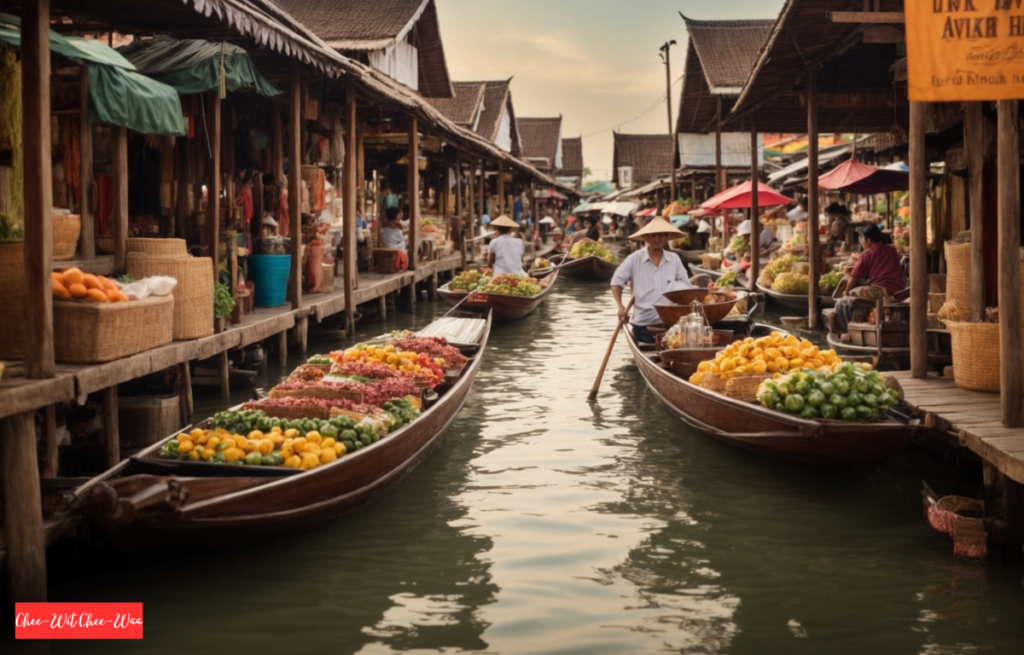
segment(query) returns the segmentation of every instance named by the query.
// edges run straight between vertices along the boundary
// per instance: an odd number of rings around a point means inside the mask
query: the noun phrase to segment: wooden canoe
[[[499,294],[484,294],[473,292],[473,297],[469,298],[470,292],[449,290],[449,283],[439,287],[438,292],[452,307],[465,300],[459,310],[487,315],[491,311],[495,322],[499,322],[522,319],[532,313],[544,300],[549,294],[557,279],[559,272],[556,268],[555,272],[541,280],[542,288],[541,292],[535,296],[530,297]]]
[[[607,281],[612,278],[619,265],[620,264],[608,262],[594,255],[590,255],[579,259],[570,259],[566,256],[562,256],[558,261],[558,270],[565,276],[576,279]]]
[[[852,422],[807,420],[773,411],[756,404],[743,402],[693,384],[673,374],[663,366],[657,353],[640,349],[628,331],[626,335],[635,362],[648,386],[670,411],[692,427],[723,443],[772,458],[820,467],[868,470],[875,469],[904,447],[913,436],[916,426],[892,419],[876,422]]]
[[[165,550],[184,546],[208,547],[212,544],[283,533],[324,522],[370,502],[392,489],[425,458],[449,427],[466,400],[480,367],[492,323],[488,316],[481,338],[460,377],[416,420],[367,447],[306,473],[293,469],[214,465],[197,462],[176,462],[154,459],[162,445],[174,435],[83,485],[75,492],[78,499],[85,501],[87,517],[98,533],[120,550]],[[175,474],[177,464],[189,474]]]
[[[787,294],[778,292],[758,284],[756,288],[774,303],[781,306],[789,308],[807,311],[809,303],[807,294]],[[829,295],[819,295],[819,308],[834,307],[836,301]]]

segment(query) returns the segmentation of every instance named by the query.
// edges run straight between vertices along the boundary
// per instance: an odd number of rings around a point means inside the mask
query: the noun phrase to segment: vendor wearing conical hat
[[[631,283],[631,292],[634,299],[633,315],[630,321],[631,330],[638,343],[654,343],[654,337],[647,327],[661,322],[654,306],[671,285],[674,290],[692,288],[687,272],[679,256],[664,249],[669,240],[681,237],[683,233],[663,218],[657,217],[628,238],[646,242],[646,247],[631,254],[618,268],[611,282],[611,286],[621,321],[626,317],[626,309],[622,301],[622,292],[627,283]]]
[[[489,245],[488,266],[493,269],[493,275],[510,274],[525,275],[522,264],[522,260],[524,253],[524,246],[523,241],[511,235],[512,230],[518,229],[518,224],[509,217],[502,215],[489,223],[500,235],[492,240]]]

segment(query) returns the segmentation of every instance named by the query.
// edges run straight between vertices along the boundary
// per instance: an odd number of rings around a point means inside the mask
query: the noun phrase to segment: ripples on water
[[[485,652],[490,653],[797,653],[944,654],[1024,652],[1020,573],[1008,568],[971,566],[954,561],[949,540],[931,531],[921,519],[918,493],[922,473],[893,464],[867,477],[824,473],[772,462],[719,445],[673,419],[649,393],[621,343],[615,348],[597,404],[585,401],[614,323],[613,303],[606,286],[563,280],[539,311],[522,322],[495,328],[472,394],[440,447],[398,489],[368,507],[318,529],[269,542],[256,542],[146,561],[140,558],[52,564],[51,600],[145,601],[147,638],[139,644],[52,642],[54,652],[139,653],[228,652],[297,653]],[[414,317],[406,312],[360,326],[361,336],[427,323],[437,307],[420,303]],[[347,343],[313,338],[310,350],[325,351]],[[198,405],[210,414],[221,404],[209,398]],[[283,373],[272,366],[264,383],[272,383]]]

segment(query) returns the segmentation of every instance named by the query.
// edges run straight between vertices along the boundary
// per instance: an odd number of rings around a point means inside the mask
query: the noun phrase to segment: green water
[[[655,401],[620,343],[613,354],[598,403],[585,402],[613,324],[612,300],[606,286],[562,280],[541,309],[523,322],[495,328],[474,391],[440,446],[401,486],[372,505],[315,530],[264,541],[148,559],[92,556],[51,562],[51,601],[144,601],[146,640],[134,643],[50,642],[53,653],[538,653],[929,654],[1024,652],[1024,612],[1019,569],[969,566],[954,559],[949,539],[930,530],[922,519],[918,491],[922,477],[938,482],[940,465],[918,452],[903,455],[870,476],[837,475],[785,465],[730,449],[688,429]],[[414,311],[359,325],[361,336],[427,323],[438,307],[422,302]],[[200,417],[224,407],[218,399],[199,398]],[[311,352],[347,346],[312,335]],[[273,365],[261,384],[271,383],[283,373]]]

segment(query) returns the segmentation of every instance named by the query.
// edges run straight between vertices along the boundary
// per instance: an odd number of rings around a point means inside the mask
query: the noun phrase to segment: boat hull
[[[801,310],[807,313],[809,304],[808,296],[804,294],[786,294],[777,292],[758,284],[757,287],[758,291],[762,293],[773,303],[778,306]],[[818,300],[819,308],[834,307],[836,301],[830,295],[819,295]]]
[[[545,299],[553,287],[561,270],[557,270],[543,279],[548,284],[538,295],[531,297],[524,297],[499,294],[476,294],[477,299],[482,295],[483,299],[478,301],[473,298],[467,299],[470,293],[465,291],[452,291],[445,285],[439,288],[438,292],[451,307],[463,302],[458,309],[483,315],[491,313],[495,322],[502,322],[522,319],[531,314]]]
[[[891,420],[875,423],[817,422],[790,417],[755,404],[742,402],[692,384],[671,374],[638,347],[631,337],[627,335],[634,359],[649,388],[674,414],[691,426],[726,444],[771,458],[818,467],[861,470],[874,470],[904,447],[912,437],[916,427]]]
[[[606,281],[612,279],[619,265],[609,262],[593,255],[578,259],[563,259],[558,270],[563,275],[575,279]]]

